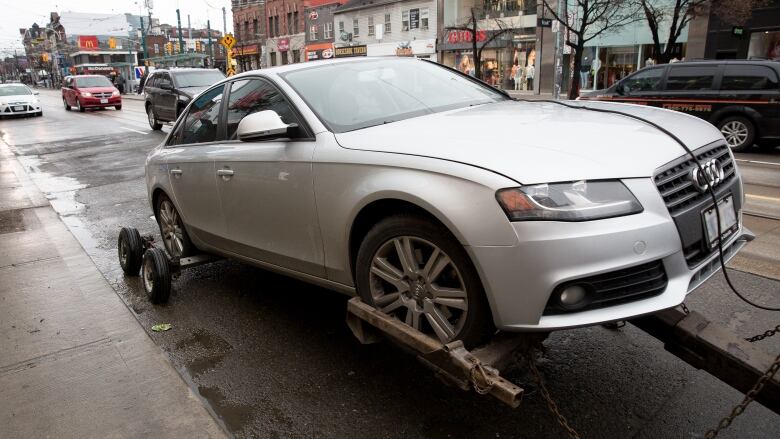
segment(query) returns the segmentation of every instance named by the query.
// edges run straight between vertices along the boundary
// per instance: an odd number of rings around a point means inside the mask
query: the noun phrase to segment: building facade
[[[480,70],[482,80],[499,88],[521,90],[532,90],[538,75],[538,67],[536,50],[537,0],[443,0],[441,4],[442,10],[442,19],[438,35],[439,39],[438,51],[442,63],[473,76],[476,72],[473,39],[477,39],[478,51],[481,47]],[[461,29],[465,27],[473,28],[472,11],[477,22],[477,35]]]
[[[366,46],[366,55],[371,56],[386,56],[390,55],[411,56],[437,61],[436,43],[438,18],[437,1],[433,0],[349,0],[334,10],[335,47],[356,46]]]
[[[246,71],[262,68],[262,50],[266,35],[265,0],[233,0],[232,5],[234,32],[236,43],[232,50],[239,71]]]
[[[769,59],[780,60],[780,0],[775,0],[766,6],[754,10],[749,20],[741,26],[735,26],[725,23],[713,14],[706,14],[707,19],[703,26],[703,36],[706,40],[703,57],[717,59]]]
[[[304,16],[305,20],[305,54],[304,61],[310,61],[333,58],[334,54],[334,43],[337,36],[335,31],[334,20],[334,11],[341,4],[341,0],[307,0],[305,4]]]
[[[305,45],[305,21],[304,17],[305,5],[304,0],[266,0],[265,8],[267,32],[265,47],[267,67],[302,62]]]

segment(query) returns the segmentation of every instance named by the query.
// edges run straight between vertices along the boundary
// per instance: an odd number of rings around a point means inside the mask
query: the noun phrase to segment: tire
[[[155,210],[156,217],[165,249],[172,259],[190,256],[196,252],[196,249],[189,238],[180,216],[175,206],[168,196],[164,194],[158,198]]]
[[[143,256],[143,262],[141,268],[141,273],[142,283],[147,296],[151,303],[156,304],[166,303],[170,295],[171,281],[170,267],[166,256],[163,250],[155,247],[152,247],[145,252]]]
[[[122,105],[117,105],[116,107],[115,105],[115,110],[120,111],[122,109]]]
[[[76,109],[80,112],[85,112],[85,108],[81,105],[80,101],[77,97],[76,101],[77,105],[76,104]]]
[[[129,276],[138,276],[142,261],[144,251],[143,242],[137,229],[130,227],[123,227],[120,231],[117,248],[120,265],[124,273]]]
[[[147,116],[150,127],[154,130],[161,130],[162,126],[162,124],[158,122],[154,114],[154,113],[153,109],[151,105],[147,105]]]
[[[747,118],[740,116],[731,116],[725,118],[718,123],[718,128],[724,136],[731,150],[735,152],[743,152],[749,149],[753,146],[755,140],[756,130],[754,124]]]
[[[374,225],[362,241],[358,252],[356,264],[356,283],[358,293],[363,301],[446,343],[455,340],[462,340],[467,349],[480,345],[496,332],[483,287],[475,268],[463,247],[451,233],[440,225],[417,215],[401,214],[389,217]],[[413,263],[405,267],[397,248],[411,248]],[[448,301],[448,305],[443,304],[444,299]],[[446,294],[441,293],[446,288]]]
[[[71,107],[70,106],[67,102],[65,98],[63,96],[63,99],[62,99],[64,107],[66,111],[71,111]]]

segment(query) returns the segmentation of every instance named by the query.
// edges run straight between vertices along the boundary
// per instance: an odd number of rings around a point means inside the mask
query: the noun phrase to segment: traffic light
[[[173,54],[173,43],[171,42],[167,42],[165,45],[165,50],[167,55]]]
[[[202,50],[202,44],[199,40],[195,42],[195,46],[196,52],[201,52]]]

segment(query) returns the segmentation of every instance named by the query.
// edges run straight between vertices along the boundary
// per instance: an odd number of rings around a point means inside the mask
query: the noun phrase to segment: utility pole
[[[210,24],[210,20],[207,20],[208,43],[209,57],[209,66],[210,68],[214,68],[214,60],[213,53],[212,38]]]
[[[192,31],[190,18],[190,14],[187,15],[188,31],[188,40],[191,40],[188,42],[191,42],[192,36]]]
[[[226,24],[226,11],[225,7],[222,7],[223,19],[223,36],[227,35]]]
[[[178,28],[179,51],[180,54],[184,53],[184,47],[182,31],[180,15],[180,10],[176,9]]]
[[[556,21],[558,29],[555,42],[555,63],[553,91],[553,99],[559,99],[562,85],[563,75],[563,51],[565,42],[564,40],[565,26]],[[567,4],[568,0],[557,0],[557,16],[567,20]]]
[[[147,47],[145,38],[146,34],[144,24],[144,20],[143,16],[140,16],[141,32],[141,43],[143,52],[144,66],[144,75],[148,75],[148,68]]]

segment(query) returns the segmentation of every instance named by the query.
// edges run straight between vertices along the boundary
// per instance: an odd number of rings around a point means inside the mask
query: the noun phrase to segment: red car
[[[68,76],[63,80],[62,93],[63,105],[67,111],[74,107],[83,113],[87,108],[104,108],[113,106],[117,110],[121,110],[122,106],[122,101],[120,93],[105,76],[95,75],[77,75],[73,76]]]

